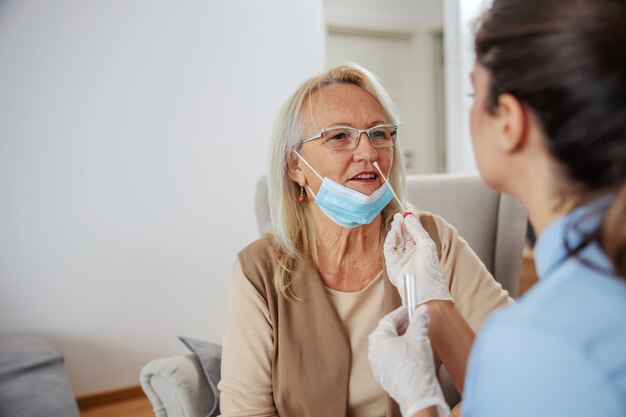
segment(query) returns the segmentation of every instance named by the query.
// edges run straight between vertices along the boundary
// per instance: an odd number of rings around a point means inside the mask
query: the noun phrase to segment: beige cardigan
[[[295,277],[293,289],[300,301],[288,300],[276,294],[272,280],[273,238],[267,234],[240,252],[239,257],[244,283],[232,289],[246,294],[231,294],[222,363],[221,408],[222,416],[280,416],[284,417],[343,416],[351,415],[348,405],[348,389],[352,367],[350,343],[344,326],[327,294],[318,271],[314,267]],[[440,259],[443,274],[458,309],[476,332],[488,314],[495,309],[511,302],[506,292],[495,282],[482,263],[452,226],[439,217],[428,213],[420,213],[420,221],[436,244]],[[383,315],[400,305],[400,296],[384,274]],[[386,416],[400,417],[397,405],[388,398]],[[266,381],[251,387],[246,381]]]

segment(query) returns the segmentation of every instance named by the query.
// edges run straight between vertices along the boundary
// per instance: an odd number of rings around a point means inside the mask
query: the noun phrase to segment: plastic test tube
[[[409,322],[412,322],[413,312],[416,307],[416,278],[415,274],[411,273],[405,273],[403,277],[404,281],[404,295],[403,299],[408,311]]]

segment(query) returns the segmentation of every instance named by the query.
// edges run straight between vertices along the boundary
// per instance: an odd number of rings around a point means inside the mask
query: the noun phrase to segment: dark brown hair
[[[493,112],[499,96],[504,93],[512,94],[535,115],[543,130],[549,151],[583,202],[602,194],[615,194],[615,199],[604,215],[604,221],[598,230],[587,236],[587,241],[598,241],[612,261],[617,274],[626,278],[626,30],[626,0],[495,0],[491,8],[480,20],[475,42],[476,60],[490,73],[490,89],[486,110]]]

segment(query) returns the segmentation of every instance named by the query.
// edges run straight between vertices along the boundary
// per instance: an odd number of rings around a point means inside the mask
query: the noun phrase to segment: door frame
[[[422,22],[411,25],[381,20],[366,19],[352,20],[326,14],[325,19],[325,37],[332,33],[352,35],[362,35],[384,38],[396,38],[408,41],[409,47],[412,52],[409,60],[411,67],[415,69],[416,73],[407,89],[419,94],[423,99],[417,100],[416,107],[409,109],[403,109],[405,118],[410,117],[414,118],[418,134],[417,140],[403,145],[403,152],[413,152],[414,166],[408,169],[408,173],[422,173],[445,172],[445,158],[441,158],[441,152],[445,154],[446,144],[445,133],[438,121],[445,118],[445,114],[437,114],[446,109],[438,107],[437,103],[445,99],[444,89],[438,89],[435,85],[436,78],[435,71],[441,66],[435,62],[437,52],[436,47],[437,37],[443,33],[443,27],[441,22]],[[435,94],[440,93],[439,100]]]

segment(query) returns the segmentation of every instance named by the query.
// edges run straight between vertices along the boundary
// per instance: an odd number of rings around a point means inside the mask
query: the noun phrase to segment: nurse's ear
[[[300,166],[300,160],[293,151],[288,158],[287,165],[287,171],[290,178],[301,186],[306,186],[306,179],[304,175],[303,171]]]
[[[496,111],[498,137],[498,141],[497,145],[500,152],[510,154],[520,150],[525,146],[528,132],[529,113],[527,108],[513,95],[508,93],[499,95]]]

